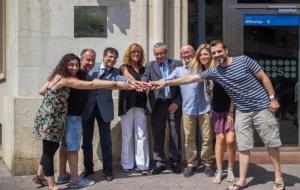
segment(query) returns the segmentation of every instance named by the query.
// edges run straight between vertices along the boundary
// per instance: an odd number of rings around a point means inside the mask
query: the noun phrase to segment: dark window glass
[[[296,145],[298,142],[298,120],[297,113],[298,93],[299,84],[298,80],[299,58],[299,26],[244,26],[244,54],[256,59],[262,68],[270,78],[273,84],[274,89],[280,104],[280,109],[276,112],[280,125],[280,133],[283,144]],[[256,146],[262,146],[264,145],[256,133]]]
[[[210,42],[212,40],[218,39],[222,39],[222,32],[223,34],[222,26],[223,28],[222,19],[222,0],[205,0],[205,40],[206,42]],[[200,44],[197,44],[197,35],[198,37],[197,30],[197,23],[198,19],[200,19],[198,15],[197,14],[197,7],[199,6],[196,4],[203,0],[189,0],[188,3],[188,21],[189,25],[188,28],[188,36],[189,44],[194,45],[192,46],[196,47]]]
[[[206,0],[205,17],[205,25],[206,29],[205,33],[206,37],[206,41],[209,43],[210,41],[218,39],[221,40],[222,38],[222,31],[223,27],[222,22],[222,0]]]
[[[300,3],[300,1],[298,0],[238,0],[238,3],[278,3],[282,4],[293,3],[297,4],[295,3]]]
[[[197,12],[197,7],[196,0],[189,0],[188,3],[188,38],[189,44],[190,44],[195,47],[196,47],[197,43],[197,17],[198,19]]]

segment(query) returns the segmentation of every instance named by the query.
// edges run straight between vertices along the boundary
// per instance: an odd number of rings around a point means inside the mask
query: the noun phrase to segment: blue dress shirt
[[[194,116],[206,113],[210,111],[211,107],[208,101],[205,97],[204,90],[204,83],[202,82],[194,82],[196,83],[192,83],[181,85],[180,86],[182,98],[182,108],[183,112],[191,116]],[[186,65],[179,67],[177,67],[166,79],[170,80],[174,79],[191,74]]]
[[[163,78],[167,78],[169,74],[168,62],[168,58],[164,63],[161,63],[159,64],[160,70],[162,77]],[[170,99],[171,97],[170,87],[168,86],[164,88],[163,88],[159,91],[158,98],[165,99]]]

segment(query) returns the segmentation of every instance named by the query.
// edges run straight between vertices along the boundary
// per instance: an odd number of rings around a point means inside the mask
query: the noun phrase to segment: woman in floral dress
[[[65,119],[67,112],[67,101],[70,89],[69,87],[81,89],[94,89],[99,88],[122,89],[132,89],[133,87],[129,84],[125,82],[108,81],[98,80],[96,79],[92,81],[80,81],[76,76],[80,66],[80,59],[72,53],[64,55],[48,79],[48,81],[41,89],[39,94],[44,94],[44,98],[42,104],[37,112],[34,124],[34,132],[38,139],[42,140],[43,146],[43,152],[37,174],[33,179],[35,183],[46,185],[48,185],[48,189],[53,190],[59,190],[60,188],[54,183],[54,173],[53,158],[55,153],[59,147],[59,143],[63,134]],[[58,88],[57,84],[63,85],[65,87]]]

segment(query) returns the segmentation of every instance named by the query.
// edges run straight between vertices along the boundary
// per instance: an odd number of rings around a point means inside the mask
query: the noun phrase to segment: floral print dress
[[[54,142],[60,142],[64,130],[65,124],[65,119],[67,112],[67,101],[69,94],[70,88],[64,87],[59,89],[55,92],[50,91],[52,90],[47,90],[42,103],[36,115],[34,123],[34,132],[38,139],[51,141]]]

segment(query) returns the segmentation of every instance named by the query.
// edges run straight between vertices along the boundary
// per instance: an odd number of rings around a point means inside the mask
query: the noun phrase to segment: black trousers
[[[164,148],[165,136],[166,123],[167,121],[170,129],[169,152],[169,159],[171,166],[179,164],[181,161],[181,135],[180,131],[181,121],[181,115],[174,113],[170,113],[168,109],[171,103],[172,102],[165,102],[157,101],[156,105],[151,115],[151,123],[153,142],[153,157],[154,161],[157,166],[164,166],[166,161],[165,156]]]
[[[58,149],[59,148],[59,144],[58,142],[54,142],[46,140],[43,140],[43,152],[40,163],[42,165],[44,172],[45,176],[54,176],[54,165],[53,160],[55,153]]]
[[[92,145],[94,131],[94,127],[95,119],[97,120],[99,132],[101,149],[103,161],[103,173],[112,172],[112,165],[113,161],[112,150],[112,143],[110,127],[110,122],[105,122],[103,119],[97,106],[95,106],[90,118],[86,121],[82,121],[83,134],[83,138],[82,145],[84,160],[84,165],[85,169],[90,171],[93,170],[93,143]]]

